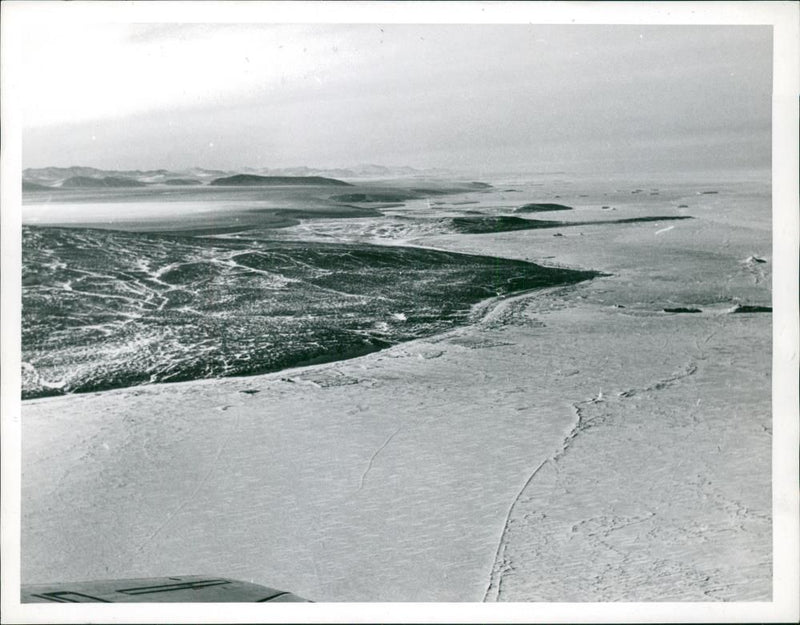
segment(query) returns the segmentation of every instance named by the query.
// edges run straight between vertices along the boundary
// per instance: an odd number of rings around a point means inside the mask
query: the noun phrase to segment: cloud
[[[73,24],[70,28],[44,27],[27,38],[23,58],[26,80],[22,90],[26,127],[123,117],[140,112],[217,106],[234,102],[243,97],[251,97],[299,80],[325,81],[336,67],[349,60],[326,53],[330,38],[321,27],[305,26],[171,25],[156,26],[90,25]]]
[[[199,164],[223,168],[246,165],[337,164],[367,161],[447,166],[451,162],[483,163],[489,158],[500,166],[523,165],[546,158],[574,159],[586,153],[619,160],[631,146],[651,145],[649,160],[662,148],[671,163],[698,137],[750,142],[754,163],[768,146],[771,109],[771,28],[762,27],[671,26],[401,25],[150,24],[82,27],[70,30],[36,32],[29,44],[25,162],[70,158],[72,163],[120,161],[132,168]],[[63,50],[63,54],[44,53],[45,48]]]

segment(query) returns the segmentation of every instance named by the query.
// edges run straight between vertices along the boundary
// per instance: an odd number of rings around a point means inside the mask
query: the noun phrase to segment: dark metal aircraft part
[[[21,589],[21,603],[101,603],[134,602],[150,603],[173,602],[308,602],[292,593],[255,584],[221,577],[201,576],[181,576],[173,577],[145,578],[25,585]]]

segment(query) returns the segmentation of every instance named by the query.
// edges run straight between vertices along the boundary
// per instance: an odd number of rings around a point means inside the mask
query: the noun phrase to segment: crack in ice
[[[591,399],[575,403],[571,406],[575,414],[576,420],[573,426],[564,438],[560,449],[544,460],[534,469],[512,502],[506,515],[503,528],[496,552],[494,564],[491,572],[489,582],[482,601],[487,602],[492,594],[492,601],[496,601],[500,598],[504,576],[513,568],[509,559],[506,555],[507,536],[513,512],[519,500],[542,468],[549,463],[556,463],[566,452],[572,440],[582,431],[586,428],[580,406],[584,404],[591,404],[603,401],[603,394],[601,390],[597,396]]]
[[[490,579],[482,601],[487,603],[490,594],[494,591],[493,601],[497,601],[500,595],[502,583],[504,575],[512,568],[509,559],[505,556],[506,546],[506,537],[513,511],[517,503],[524,492],[532,482],[537,474],[553,457],[549,457],[538,465],[530,475],[512,502],[506,515],[503,530],[498,545],[495,556],[493,569],[490,574]]]
[[[356,492],[360,492],[363,488],[366,476],[372,468],[376,458],[389,444],[394,437],[402,430],[402,425],[390,435],[387,438],[383,443],[372,455],[369,460],[366,468],[360,478],[359,486]]]
[[[689,362],[681,372],[676,373],[671,376],[658,381],[650,386],[643,388],[633,388],[617,393],[617,397],[627,398],[631,397],[640,392],[647,392],[661,390],[670,386],[676,382],[692,375],[699,369],[694,362]],[[706,342],[712,337],[710,335]]]
[[[567,453],[576,437],[590,427],[593,420],[586,419],[584,412],[586,406],[606,402],[601,390],[597,396],[590,399],[570,404],[575,416],[575,421],[572,427],[562,440],[561,447],[537,466],[529,476],[525,483],[512,502],[507,513],[495,556],[493,567],[490,573],[489,582],[483,597],[483,602],[492,601],[498,601],[501,595],[504,576],[513,569],[510,558],[506,553],[507,549],[507,538],[513,512],[520,498],[533,481],[535,477],[544,466],[551,463],[555,467],[559,460]],[[618,393],[616,397],[627,398],[639,392],[645,392],[661,390],[670,386],[680,380],[694,374],[699,369],[694,362],[689,362],[682,370],[666,378],[659,380],[647,387],[638,389],[634,388]]]

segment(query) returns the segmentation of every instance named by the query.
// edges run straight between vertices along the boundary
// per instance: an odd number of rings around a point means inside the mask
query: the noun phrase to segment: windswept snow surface
[[[437,336],[405,343],[355,359],[258,376],[147,386],[23,402],[22,581],[26,583],[208,572],[281,588],[318,601],[659,601],[769,600],[772,593],[770,353],[771,314],[729,314],[733,304],[770,305],[770,202],[768,182],[578,182],[555,179],[502,181],[495,187],[522,189],[526,193],[476,192],[457,197],[477,204],[432,206],[411,202],[380,219],[309,221],[281,231],[286,238],[412,244],[610,273],[592,281],[496,300],[476,310],[474,323]],[[510,214],[516,203],[558,201],[576,208],[562,219],[590,220],[626,217],[684,213],[694,220],[573,226],[556,237],[551,229],[464,236],[426,225],[442,214],[476,209],[490,215]],[[675,307],[699,308],[699,315],[664,313]],[[631,194],[633,188],[659,187],[659,195]]]

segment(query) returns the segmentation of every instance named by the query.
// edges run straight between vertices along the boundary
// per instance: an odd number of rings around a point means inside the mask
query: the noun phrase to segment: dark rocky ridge
[[[171,234],[135,233],[110,230],[24,226],[22,230],[22,270],[24,319],[22,333],[24,398],[217,377],[251,375],[363,355],[397,343],[430,336],[470,322],[474,304],[486,299],[526,290],[573,284],[599,276],[597,272],[545,267],[523,261],[411,247],[362,244],[248,239],[210,239]],[[69,291],[57,286],[69,282]]]
[[[633,223],[678,220],[692,219],[691,216],[651,216],[602,221],[580,221],[570,222],[562,221],[526,219],[513,216],[488,216],[484,217],[456,217],[451,220],[451,224],[456,231],[469,234],[477,234],[532,229],[559,228],[593,225],[624,224]]]

